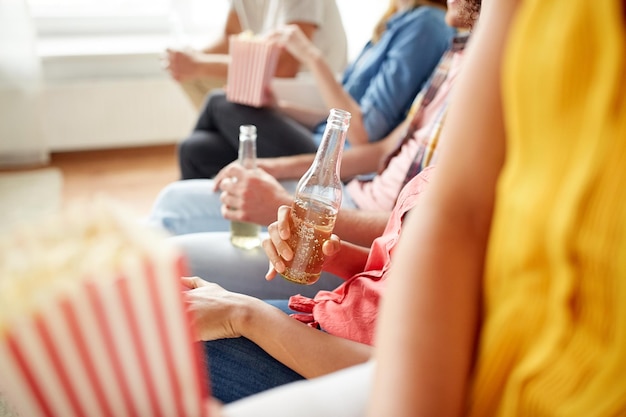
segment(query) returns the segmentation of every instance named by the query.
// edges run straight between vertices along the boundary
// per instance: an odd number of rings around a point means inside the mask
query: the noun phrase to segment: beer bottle
[[[256,130],[256,126],[252,125],[240,125],[239,142],[239,149],[238,160],[240,164],[248,170],[256,170],[256,141],[257,135]],[[261,245],[260,232],[260,226],[256,224],[244,222],[232,221],[230,226],[231,232],[231,243],[235,246],[244,249],[253,249]]]
[[[286,241],[294,253],[293,259],[286,263],[286,269],[282,275],[286,279],[296,283],[309,285],[315,283],[320,277],[324,260],[322,249],[323,243],[330,238],[341,203],[342,197],[342,185],[340,177],[340,168],[343,149],[351,116],[349,112],[339,109],[331,109],[321,143],[311,166],[298,183],[291,212],[290,225],[290,238]]]

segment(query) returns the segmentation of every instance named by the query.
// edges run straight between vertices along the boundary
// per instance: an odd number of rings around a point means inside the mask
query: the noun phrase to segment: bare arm
[[[306,62],[307,66],[316,80],[321,95],[328,108],[338,108],[346,110],[350,112],[352,116],[350,124],[350,134],[348,139],[352,145],[360,145],[367,144],[369,140],[368,134],[365,128],[359,103],[352,98],[337,79],[335,74],[331,71],[327,63],[319,50],[315,50],[309,56]]]
[[[280,111],[280,112],[297,121],[310,129],[312,129],[327,117],[330,108],[326,111],[301,105],[301,104],[283,100],[279,100],[274,103],[273,107]]]
[[[310,327],[290,317],[281,311],[259,299],[245,295],[227,291],[218,285],[196,278],[183,278],[183,284],[191,290],[186,292],[185,296],[192,319],[192,324],[198,338],[202,340],[210,340],[243,336],[251,340],[280,362],[307,378],[319,376],[367,361],[370,357],[372,350],[370,346],[332,335]]]
[[[167,49],[167,69],[172,78],[180,82],[209,77],[226,78],[230,58],[228,54],[229,46],[229,35],[241,33],[241,27],[237,15],[231,7],[227,19],[222,32],[213,42],[201,50],[191,50]]]
[[[315,157],[314,153],[271,158],[259,158],[257,161],[257,166],[261,168],[278,180],[298,180],[306,171],[311,165]]]
[[[340,240],[334,233],[329,240],[325,242],[322,248],[325,257],[323,269],[346,280],[356,274],[364,271],[366,262],[369,255],[369,248],[364,247]],[[271,267],[266,276],[267,281],[275,278],[276,273],[283,273],[286,268],[284,261],[290,261],[293,257],[293,251],[287,242],[291,234],[289,219],[291,212],[291,206],[282,206],[278,208],[277,220],[268,226],[268,232],[269,238],[263,241],[263,247],[270,262]]]
[[[199,51],[191,52],[187,51],[167,50],[170,70],[173,77],[180,81],[207,77],[226,78],[230,61],[229,52],[229,36],[241,33],[243,30],[235,9],[230,9],[222,34],[209,45]],[[287,51],[282,51],[279,59],[276,71],[276,76],[283,77],[294,77],[300,69],[300,62]],[[300,29],[306,38],[311,39],[317,29],[316,25],[304,22],[294,22]]]
[[[334,233],[341,236],[342,240],[346,241],[369,248],[374,240],[383,234],[385,228],[390,216],[391,212],[348,209],[341,209],[338,214],[334,229]]]
[[[369,255],[369,247],[362,246],[345,241],[341,241],[339,249],[337,253],[341,252],[341,256],[335,256],[327,260],[324,265],[324,270],[345,279],[349,279],[356,274],[364,271],[366,262]]]
[[[350,148],[345,151],[342,159],[341,172],[341,176],[344,181],[358,175],[367,174],[378,171],[382,158],[392,151],[401,137],[405,134],[409,122],[405,120],[383,139],[375,142],[372,142]]]
[[[349,139],[351,144],[358,145],[368,143],[368,135],[363,123],[360,106],[344,89],[328,65],[321,52],[311,41],[307,39],[299,29],[291,24],[271,35],[270,38],[275,40],[307,67],[315,79],[321,95],[328,109],[339,108],[349,111],[352,115]],[[286,108],[284,111],[289,112]]]
[[[288,316],[266,303],[263,307],[263,313],[259,314],[261,308],[246,316],[243,335],[253,341],[276,359],[306,378],[311,378],[327,374],[347,367],[365,362],[370,358],[373,350],[370,346],[332,335],[310,327]],[[259,303],[265,303],[259,300],[255,301]]]
[[[236,12],[232,7],[228,13],[225,26],[220,36],[215,40],[200,51],[205,54],[228,54],[229,48],[228,41],[230,35],[235,35],[241,33],[243,30]]]
[[[368,415],[413,416],[417,415],[440,416],[462,415],[479,325],[479,314],[483,265],[491,219],[496,181],[504,159],[504,134],[500,98],[500,63],[510,21],[515,9],[515,0],[483,2],[482,16],[468,50],[464,68],[457,82],[442,135],[442,155],[430,188],[408,218],[395,256],[387,292],[383,301],[377,336],[377,368]],[[398,325],[406,322],[405,317],[412,317],[411,327]]]
[[[259,169],[254,173],[243,168],[235,161],[221,170],[213,181],[214,191],[221,190],[222,192],[220,199],[222,203],[221,210],[223,216],[228,220],[251,222],[263,225],[268,225],[276,220],[276,214],[279,206],[284,205],[292,206],[293,198],[276,179],[263,170]],[[335,228],[337,234],[341,235],[343,239],[362,246],[369,247],[374,239],[382,234],[389,216],[389,212],[376,212],[341,209],[339,213]]]
[[[343,181],[347,181],[357,175],[366,174],[377,171],[382,157],[392,150],[395,145],[405,132],[409,122],[405,121],[399,125],[385,138],[379,141],[362,145],[357,147],[353,147],[345,150],[343,154],[341,166],[341,177]],[[303,175],[313,162],[315,154],[302,154],[292,156],[258,159],[258,166],[262,168],[277,179],[298,179]]]

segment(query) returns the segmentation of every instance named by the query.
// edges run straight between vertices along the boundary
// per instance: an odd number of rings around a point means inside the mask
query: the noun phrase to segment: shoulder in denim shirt
[[[422,6],[411,10],[398,13],[390,18],[387,24],[387,29],[377,43],[368,42],[359,55],[348,67],[343,75],[342,84],[344,88],[360,105],[365,126],[371,143],[382,139],[404,120],[413,100],[425,83],[436,66],[440,58],[450,45],[450,41],[456,31],[445,23],[445,10],[429,6]],[[319,144],[325,125],[325,120],[315,128],[315,140]]]

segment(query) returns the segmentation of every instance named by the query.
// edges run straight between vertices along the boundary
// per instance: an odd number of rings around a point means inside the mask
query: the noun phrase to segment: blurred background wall
[[[48,161],[48,145],[42,129],[43,96],[41,63],[37,52],[35,26],[30,18],[25,0],[0,0],[0,167],[44,163]]]
[[[23,32],[19,46],[14,35],[9,35],[4,24],[0,22],[0,51],[7,42],[29,51],[32,69],[22,74],[29,74],[21,88],[35,92],[27,100],[33,100],[12,110],[32,122],[22,136],[32,138],[44,152],[112,148],[173,143],[186,135],[195,121],[196,113],[177,86],[161,68],[160,57],[166,47],[187,44],[200,47],[220,30],[229,5],[227,0],[71,0],[0,0],[0,2],[27,5],[30,13],[21,17],[22,26],[34,30],[37,38],[31,39]],[[388,3],[380,0],[337,0],[345,24],[351,60],[368,39],[375,22]],[[1,152],[18,149],[27,141],[9,133],[0,125]],[[25,121],[0,114],[0,124],[16,124],[12,129],[24,129]],[[0,77],[4,77],[3,56],[0,52]],[[0,112],[6,110],[0,98]],[[0,9],[0,19],[4,19],[4,10]],[[39,102],[41,108],[36,109],[35,101]],[[11,99],[6,102],[22,103]]]

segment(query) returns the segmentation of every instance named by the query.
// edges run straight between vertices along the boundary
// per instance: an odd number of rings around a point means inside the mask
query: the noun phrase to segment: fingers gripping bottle
[[[286,279],[296,283],[308,285],[315,283],[320,277],[324,260],[322,249],[323,243],[330,238],[341,203],[342,197],[342,184],[340,178],[340,168],[343,149],[351,116],[349,112],[339,109],[331,109],[324,134],[313,163],[300,180],[297,187],[292,208],[290,223],[291,235],[287,242],[295,254],[293,259],[286,263],[286,269],[282,275]]]
[[[252,125],[240,125],[239,144],[239,153],[238,160],[241,165],[248,170],[256,170],[256,141],[257,135],[256,130],[256,126]],[[244,249],[253,249],[261,245],[260,232],[260,225],[245,222],[231,221],[231,243],[235,246]]]

